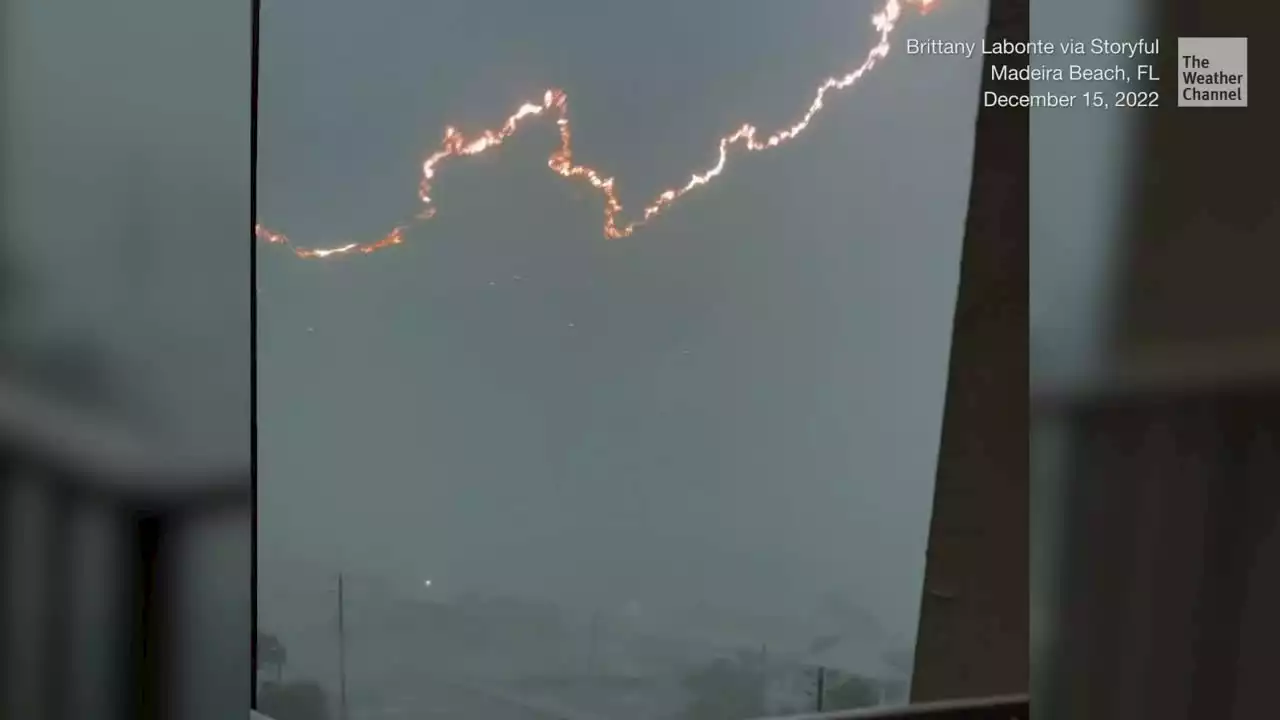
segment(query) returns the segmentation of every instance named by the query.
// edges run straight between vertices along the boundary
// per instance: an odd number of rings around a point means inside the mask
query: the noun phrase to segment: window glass
[[[262,9],[259,174],[259,629],[281,650],[259,668],[260,702],[347,704],[352,717],[527,717],[536,712],[611,718],[721,718],[815,709],[864,706],[905,700],[920,596],[973,143],[981,56],[907,54],[908,39],[977,42],[985,29],[986,3],[891,7],[896,24],[889,53],[851,87],[830,90],[808,126],[798,126],[826,78],[846,76],[876,52],[879,3],[667,0],[643,3],[449,1],[357,3],[275,0]],[[720,174],[717,142],[746,123],[758,125],[759,152],[732,144]],[[628,234],[651,202],[663,211]],[[770,134],[795,126],[795,134],[768,148]],[[694,172],[715,175],[685,194]],[[312,250],[352,247],[325,258]]]

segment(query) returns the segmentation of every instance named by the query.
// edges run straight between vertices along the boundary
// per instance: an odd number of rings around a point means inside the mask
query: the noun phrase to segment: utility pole
[[[825,689],[826,680],[825,667],[820,665],[817,669],[816,690],[816,710],[821,713],[824,709],[825,701]]]
[[[598,659],[599,611],[597,610],[592,612],[589,627],[587,669],[587,675],[593,675],[598,674]]]
[[[348,720],[346,661],[345,609],[344,604],[344,582],[343,573],[338,574],[338,624],[340,701],[339,720]]]

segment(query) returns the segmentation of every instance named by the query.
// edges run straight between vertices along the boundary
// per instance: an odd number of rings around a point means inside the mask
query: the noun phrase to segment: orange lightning
[[[327,248],[303,248],[295,246],[287,236],[256,224],[255,236],[266,243],[288,246],[300,258],[322,258],[354,254],[369,254],[404,242],[404,233],[414,224],[430,219],[437,212],[430,194],[438,169],[449,159],[478,155],[501,145],[521,128],[526,120],[550,114],[555,116],[561,144],[548,158],[548,167],[562,177],[583,181],[601,193],[604,199],[603,235],[611,239],[628,237],[694,189],[707,184],[724,171],[731,148],[738,147],[747,152],[755,152],[780,146],[800,135],[824,107],[828,94],[852,86],[889,54],[891,36],[901,17],[904,5],[915,5],[922,14],[932,10],[937,0],[886,0],[885,5],[870,18],[878,34],[878,40],[858,67],[843,75],[829,78],[818,86],[814,98],[807,109],[794,124],[762,138],[757,126],[746,124],[718,141],[718,158],[712,166],[691,176],[684,184],[661,192],[637,217],[627,222],[619,222],[623,207],[618,198],[615,178],[605,176],[593,168],[573,163],[572,134],[568,113],[568,96],[560,89],[548,89],[538,103],[526,102],[498,129],[486,130],[473,137],[467,137],[453,127],[447,127],[438,149],[423,160],[419,196],[423,208],[411,223],[401,224],[374,242],[349,243]]]

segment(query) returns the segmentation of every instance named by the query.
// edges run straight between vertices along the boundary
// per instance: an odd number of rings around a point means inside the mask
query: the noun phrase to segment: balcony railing
[[[5,671],[0,674],[0,717],[89,717],[112,718],[207,717],[204,712],[186,713],[184,708],[241,704],[228,697],[204,697],[199,683],[185,683],[185,692],[174,692],[175,682],[192,668],[208,665],[208,650],[175,637],[175,632],[190,633],[200,618],[192,618],[190,576],[184,573],[185,539],[193,528],[232,512],[248,517],[251,497],[248,467],[217,467],[206,461],[168,460],[109,420],[56,400],[22,382],[0,376],[0,530],[0,635]]]

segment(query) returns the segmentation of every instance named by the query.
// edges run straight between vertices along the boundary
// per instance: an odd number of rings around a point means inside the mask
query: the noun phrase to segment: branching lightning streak
[[[568,114],[568,98],[564,90],[547,89],[540,103],[525,103],[498,129],[485,131],[469,138],[453,127],[447,127],[439,147],[423,160],[419,196],[423,208],[410,223],[398,225],[378,240],[366,243],[349,243],[327,248],[296,247],[289,238],[260,224],[255,225],[255,236],[264,242],[287,246],[300,258],[324,258],[354,254],[369,254],[404,242],[404,233],[415,224],[432,218],[437,211],[430,194],[439,167],[448,159],[478,155],[501,145],[523,127],[525,121],[547,115],[555,115],[561,144],[548,158],[548,168],[564,178],[585,181],[604,196],[603,234],[610,239],[627,237],[659,215],[692,190],[707,184],[724,171],[731,148],[737,146],[750,153],[781,146],[801,134],[824,107],[829,93],[846,89],[857,82],[890,52],[890,37],[901,17],[904,5],[916,5],[922,13],[930,10],[937,0],[886,0],[885,5],[870,18],[878,34],[878,40],[858,67],[843,75],[828,78],[817,87],[813,102],[795,123],[762,139],[757,126],[745,124],[719,140],[717,161],[707,169],[693,175],[683,185],[663,191],[645,208],[640,216],[625,223],[618,222],[624,208],[618,198],[615,177],[606,177],[592,167],[573,163],[572,132]]]

